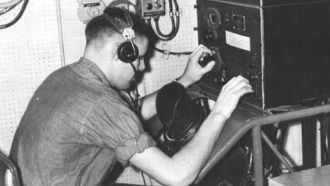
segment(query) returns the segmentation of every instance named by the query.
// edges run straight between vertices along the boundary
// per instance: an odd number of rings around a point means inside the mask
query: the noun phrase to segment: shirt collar
[[[98,81],[111,87],[111,85],[109,81],[104,73],[95,63],[88,59],[84,57],[81,57],[78,63],[81,64],[81,68],[79,69],[78,70],[83,73],[80,74],[85,77],[93,80]]]

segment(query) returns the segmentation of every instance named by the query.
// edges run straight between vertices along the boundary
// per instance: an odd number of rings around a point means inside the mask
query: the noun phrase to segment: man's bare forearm
[[[156,99],[158,91],[157,91],[155,92],[154,92],[141,98],[141,115],[144,120],[147,120],[151,118],[157,114],[156,107]]]

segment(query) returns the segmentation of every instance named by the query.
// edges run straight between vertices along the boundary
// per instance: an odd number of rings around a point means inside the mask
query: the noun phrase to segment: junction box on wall
[[[142,18],[146,18],[145,19],[158,17],[162,15],[165,15],[165,0],[139,0],[138,4],[139,4],[140,13]]]

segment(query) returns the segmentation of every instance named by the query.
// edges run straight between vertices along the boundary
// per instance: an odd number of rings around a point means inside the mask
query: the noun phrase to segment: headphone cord
[[[140,97],[137,86],[136,78],[134,78],[133,83],[133,88],[129,90],[127,91],[129,92],[127,92],[130,98],[133,105],[134,112],[135,110],[138,115],[140,111],[139,98]],[[131,62],[130,64],[132,67],[135,75],[133,76],[136,76],[137,72],[137,71],[133,64]],[[132,95],[132,92],[134,92],[134,95]]]
[[[133,49],[133,52],[136,57],[138,55],[136,50],[136,47],[135,47],[132,39],[129,39],[132,47]],[[136,74],[136,70],[133,65],[132,65],[133,69]],[[131,63],[132,64],[132,63]]]
[[[129,89],[128,94],[133,104],[133,108],[137,114],[141,114],[140,113],[141,108],[140,110],[139,99],[139,95],[140,97],[138,90],[136,81],[134,80],[133,82],[134,86],[133,90],[135,93],[135,95],[132,95],[132,90],[130,90]],[[147,186],[143,171],[141,171],[141,175],[143,180],[144,186]],[[133,64],[131,62],[130,64],[132,67],[135,75],[133,76],[136,76],[137,72],[137,71]],[[133,43],[132,44],[133,46]]]

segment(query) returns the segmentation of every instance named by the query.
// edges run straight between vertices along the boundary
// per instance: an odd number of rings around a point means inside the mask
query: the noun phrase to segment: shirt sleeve
[[[125,102],[123,102],[116,100],[104,100],[99,104],[92,109],[85,122],[86,124],[86,129],[83,134],[91,141],[97,145],[114,150],[116,159],[124,165],[127,165],[128,161],[134,154],[143,152],[147,148],[156,144],[154,140],[143,130],[140,119],[138,117],[128,106]]]

